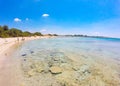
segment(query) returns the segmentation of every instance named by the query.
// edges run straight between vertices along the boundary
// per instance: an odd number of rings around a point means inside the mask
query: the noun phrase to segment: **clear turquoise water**
[[[33,51],[34,53],[34,57],[36,54],[36,58],[37,56],[37,54],[41,53],[41,56],[38,56],[39,57],[43,56],[42,55],[41,51],[42,53],[43,51],[43,55],[48,53],[49,52],[53,51],[66,53],[70,53],[74,54],[83,55],[87,57],[91,57],[90,56],[97,58],[111,58],[119,60],[120,58],[120,39],[112,38],[92,38],[76,37],[64,37],[62,38],[54,38],[46,39],[42,39],[31,41],[24,43],[20,48],[20,52],[19,50],[20,55],[24,54],[31,55],[33,55],[29,52]],[[78,57],[79,59],[79,56]]]
[[[19,61],[21,62],[21,67],[24,75],[25,76],[29,75],[29,71],[34,70],[32,69],[37,70],[37,67],[34,65],[38,65],[38,63],[41,63],[47,66],[42,67],[44,68],[44,72],[40,73],[35,72],[31,72],[37,74],[35,75],[34,75],[30,78],[26,78],[24,77],[25,81],[30,85],[28,86],[35,86],[35,81],[38,86],[38,84],[45,86],[49,86],[50,84],[48,83],[55,82],[60,78],[59,83],[64,82],[61,80],[65,78],[65,82],[72,83],[77,83],[78,85],[85,86],[92,86],[96,83],[98,84],[95,86],[119,86],[120,80],[119,76],[120,72],[120,39],[112,38],[94,38],[74,37],[57,37],[59,38],[54,38],[42,39],[34,40],[23,43],[18,49],[17,54],[18,52],[17,57],[23,58]],[[63,70],[61,74],[56,75],[52,75],[50,72],[50,67],[52,66],[56,66],[56,65],[62,68]],[[87,80],[88,76],[89,77],[91,82],[89,83]],[[89,71],[88,73],[84,72],[82,71]],[[87,83],[83,83],[80,81],[83,81]],[[74,80],[72,81],[68,81],[72,79]],[[58,86],[58,84],[56,85],[52,85],[54,86]],[[38,78],[38,80],[40,81],[36,82]],[[84,84],[88,84],[89,85],[84,85]],[[46,80],[48,80],[47,83],[46,82]],[[48,84],[46,85],[42,85],[44,84]],[[21,56],[24,55],[26,56]],[[37,75],[38,77],[35,76]],[[100,84],[102,83],[103,85]],[[113,85],[110,84],[112,83]],[[73,86],[75,85],[70,85]]]

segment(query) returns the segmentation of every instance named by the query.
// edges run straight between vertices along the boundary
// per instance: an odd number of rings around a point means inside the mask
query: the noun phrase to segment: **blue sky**
[[[120,37],[120,0],[0,0],[0,25],[8,25],[10,28],[15,27],[25,31],[27,30],[32,32],[39,31],[43,33],[48,33],[67,34],[81,34],[94,35],[98,35],[114,37]]]

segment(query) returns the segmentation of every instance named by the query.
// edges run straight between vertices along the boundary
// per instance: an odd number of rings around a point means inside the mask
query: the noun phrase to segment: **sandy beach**
[[[22,43],[30,40],[34,40],[42,38],[46,38],[48,37],[43,37],[38,36],[34,37],[22,37],[6,38],[0,38],[0,86],[20,86],[21,82],[19,81],[21,81],[20,74],[19,74],[21,70],[20,71],[19,64],[19,59],[14,58],[13,59],[12,54],[15,53],[17,47],[19,47]]]

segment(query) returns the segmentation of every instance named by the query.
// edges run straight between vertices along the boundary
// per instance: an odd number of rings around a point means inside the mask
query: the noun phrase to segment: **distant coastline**
[[[34,37],[39,36],[53,36],[66,37],[82,37],[95,38],[108,38],[112,39],[110,38],[116,39],[120,39],[120,38],[111,37],[103,36],[92,36],[80,34],[76,34],[72,35],[71,34],[69,35],[65,35],[53,34],[49,33],[47,34],[43,34],[40,32],[33,32],[35,33],[27,31],[23,31],[19,29],[15,28],[10,28],[6,25],[2,26],[0,26],[0,38],[5,38],[18,37],[29,37],[36,36]]]
[[[95,38],[102,38],[115,39],[120,39],[120,38],[111,37],[103,36],[95,36],[83,35],[59,35],[57,36],[64,37],[82,37]]]

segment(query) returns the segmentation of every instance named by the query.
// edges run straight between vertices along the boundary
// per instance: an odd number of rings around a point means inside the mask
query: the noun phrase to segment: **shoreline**
[[[33,37],[20,37],[6,38],[0,38],[0,55],[4,53],[5,55],[5,51],[8,50],[9,50],[10,47],[16,44],[28,41],[33,40],[45,38],[50,38],[50,36],[35,36],[37,37],[31,36]],[[1,57],[0,56],[0,58],[1,58]]]
[[[4,57],[8,57],[8,55],[12,54],[11,50],[14,46],[15,48],[15,45],[22,44],[24,42],[26,42],[32,40],[42,39],[47,38],[53,38],[50,36],[33,36],[31,37],[20,37],[6,38],[0,38],[0,63],[1,65],[1,61],[4,59],[6,58]],[[11,48],[11,49],[10,50],[10,48]]]
[[[20,43],[25,42],[31,40],[39,39],[43,37],[40,36],[35,36],[37,37],[20,37],[6,38],[0,38],[0,59],[6,57],[8,52],[9,52],[10,48],[11,47]],[[6,51],[7,51],[7,52],[6,53]]]

